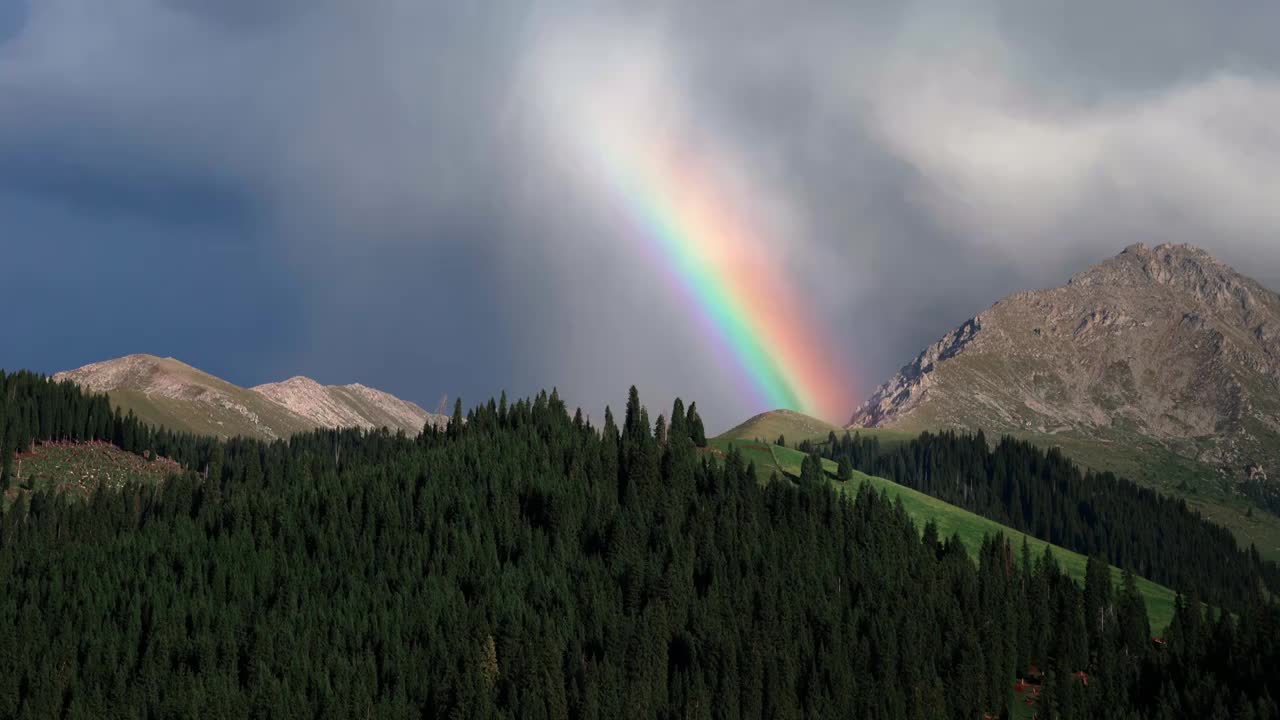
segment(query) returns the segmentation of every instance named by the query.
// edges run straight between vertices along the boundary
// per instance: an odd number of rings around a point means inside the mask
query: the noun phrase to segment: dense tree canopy
[[[882,446],[878,438],[846,433],[842,438],[832,434],[819,450],[828,458],[894,481],[1052,543],[1087,555],[1100,554],[1117,566],[1133,569],[1137,574],[1179,590],[1199,592],[1208,602],[1236,609],[1247,603],[1261,581],[1270,592],[1280,591],[1280,567],[1262,560],[1253,546],[1242,551],[1229,531],[1189,509],[1183,500],[1171,498],[1108,473],[1083,472],[1057,449],[1044,451],[1028,443],[1005,437],[992,448],[983,433],[970,434],[924,433],[912,441]]]
[[[142,439],[168,447],[193,470],[157,486],[98,491],[85,503],[42,492],[20,494],[0,519],[0,717],[149,718],[505,717],[510,718],[974,718],[1007,713],[1016,676],[1043,669],[1042,717],[1277,717],[1280,612],[1256,592],[1235,617],[1204,612],[1195,600],[1182,602],[1161,646],[1152,642],[1141,597],[1129,581],[1114,589],[1103,562],[1095,559],[1081,588],[1060,571],[1052,558],[988,537],[974,562],[958,539],[941,538],[932,524],[919,532],[902,509],[866,488],[852,501],[833,492],[816,461],[797,479],[758,484],[753,468],[698,448],[695,413],[677,404],[657,435],[637,394],[630,396],[621,428],[609,412],[600,430],[569,414],[554,392],[511,404],[490,402],[416,438],[380,431],[320,431],[273,443],[190,439],[149,432]]]

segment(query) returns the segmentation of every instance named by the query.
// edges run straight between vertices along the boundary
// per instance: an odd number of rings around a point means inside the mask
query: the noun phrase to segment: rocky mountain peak
[[[294,376],[286,380],[280,382],[258,386],[252,389],[259,390],[262,388],[271,387],[287,388],[302,391],[309,389],[321,388],[325,387],[318,382],[306,376]]]
[[[1280,297],[1192,245],[1136,245],[1075,275],[1064,287],[1013,294],[966,322],[920,353],[858,408],[851,419],[852,426],[915,429],[950,427],[1046,436],[1070,434],[1106,443],[1141,438],[1154,441],[1200,461],[1239,470],[1252,465],[1274,475],[1280,441]]]
[[[171,357],[163,358],[147,354],[133,354],[119,358],[90,364],[74,370],[57,373],[53,376],[56,381],[70,380],[94,392],[129,390],[165,397],[177,397],[207,390],[217,379]]]
[[[1247,314],[1256,312],[1263,306],[1280,307],[1280,296],[1218,261],[1203,249],[1190,245],[1163,244],[1150,248],[1142,244],[1128,246],[1118,255],[1074,276],[1068,284],[1079,287],[1123,288],[1163,287],[1175,292],[1183,293],[1210,308]]]

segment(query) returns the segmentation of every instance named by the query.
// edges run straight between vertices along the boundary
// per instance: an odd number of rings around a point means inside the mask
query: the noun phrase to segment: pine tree
[[[940,536],[937,523],[932,517],[926,521],[922,531],[922,545],[927,548],[932,557],[936,558],[940,550]]]
[[[803,462],[802,460],[800,479],[802,483],[813,485],[819,485],[825,481],[825,474],[822,467],[822,460],[820,456],[815,454],[805,455]]]
[[[853,476],[853,469],[847,458],[841,458],[838,464],[837,479],[841,482],[847,482],[851,480]]]
[[[696,406],[696,402],[689,405],[686,421],[690,437],[696,447],[703,448],[707,446],[707,441],[702,421],[697,412]]]
[[[1139,655],[1144,654],[1148,645],[1151,641],[1151,630],[1145,601],[1137,587],[1135,576],[1131,570],[1125,569],[1122,576],[1117,622],[1121,632],[1121,644],[1130,655]]]
[[[1113,596],[1110,567],[1106,560],[1096,555],[1091,555],[1087,558],[1085,585],[1085,617],[1091,641],[1096,641],[1104,635],[1111,610]]]
[[[455,407],[447,428],[447,433],[450,438],[457,438],[462,432],[464,423],[464,419],[461,398],[458,398],[455,402]]]
[[[690,438],[687,420],[687,416],[685,408],[681,399],[677,397],[674,401],[672,411],[670,417],[671,418],[668,433],[669,438],[674,442],[678,439],[682,440]],[[679,450],[681,443],[676,445]]]
[[[630,388],[625,410],[623,433],[624,438],[630,443],[641,444],[644,436],[648,435],[649,429],[646,422],[642,424],[642,415],[643,409],[640,402],[637,389],[633,384]]]

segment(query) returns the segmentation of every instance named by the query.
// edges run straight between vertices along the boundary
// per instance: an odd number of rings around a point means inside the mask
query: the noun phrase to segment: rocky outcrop
[[[879,388],[875,394],[854,413],[852,424],[859,427],[878,427],[898,416],[908,413],[925,398],[926,392],[931,383],[931,374],[938,366],[939,362],[948,360],[961,352],[965,346],[975,338],[981,329],[981,317],[971,319],[923,351],[891,380]]]

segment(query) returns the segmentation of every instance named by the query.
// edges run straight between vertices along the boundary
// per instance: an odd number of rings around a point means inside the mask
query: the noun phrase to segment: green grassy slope
[[[855,472],[853,481],[847,483],[831,482],[839,492],[852,496],[865,483],[903,503],[904,507],[921,529],[928,520],[934,520],[944,538],[957,533],[971,553],[975,555],[984,536],[999,532],[1004,534],[1017,549],[1025,538],[1036,557],[1048,546],[1063,569],[1078,581],[1083,582],[1087,560],[1085,556],[1045,542],[888,480]],[[719,437],[709,443],[714,450],[724,454],[734,446],[748,462],[754,462],[759,476],[765,481],[775,473],[788,476],[798,476],[804,455],[796,450],[763,443]],[[1138,586],[1146,601],[1153,630],[1165,628],[1172,618],[1175,593],[1170,589],[1139,577]],[[824,461],[824,468],[834,477],[836,470],[835,463]],[[1120,570],[1113,568],[1114,582],[1120,583]]]
[[[805,439],[816,440],[825,440],[830,432],[843,433],[843,429],[836,425],[792,410],[780,409],[761,413],[751,418],[720,435],[721,438],[744,440],[766,439],[773,442],[780,434],[785,435],[789,442],[798,442]]]
[[[780,435],[784,435],[790,445],[804,440],[825,441],[831,431],[841,437],[846,432],[844,428],[792,410],[780,409],[762,413],[753,417],[718,436],[720,439],[747,440],[763,439],[772,442]],[[917,434],[898,430],[876,429],[861,429],[856,431],[866,436],[879,437],[882,443],[902,442],[914,438]]]
[[[126,412],[131,411],[147,424],[180,432],[225,438],[237,436],[272,439],[263,429],[268,427],[280,437],[286,438],[296,433],[314,429],[314,425],[255,393],[237,388],[232,396],[236,403],[246,408],[252,415],[246,414],[234,408],[201,401],[151,397],[140,391],[123,389],[111,391],[109,395],[112,405]]]

